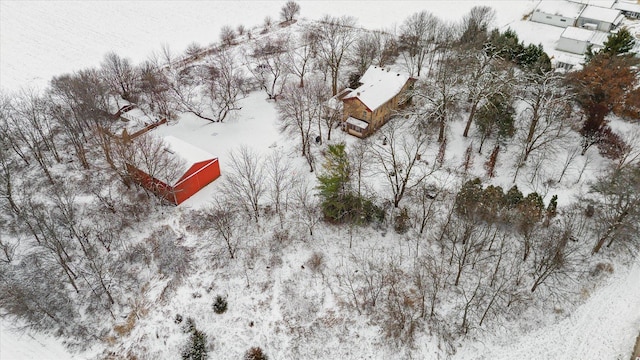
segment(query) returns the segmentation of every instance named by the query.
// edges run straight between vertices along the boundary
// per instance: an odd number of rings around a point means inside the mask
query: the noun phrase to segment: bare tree
[[[208,115],[206,110],[209,106],[203,101],[205,96],[207,96],[206,91],[203,91],[202,86],[203,79],[209,77],[210,73],[209,69],[205,66],[195,65],[190,65],[180,69],[172,68],[168,69],[169,89],[169,94],[172,100],[180,111],[188,112],[204,120],[216,122],[217,118]]]
[[[158,59],[153,59],[145,62],[141,65],[139,70],[140,74],[140,96],[143,100],[139,106],[143,106],[147,105],[151,113],[153,113],[168,119],[173,119],[179,107],[172,101],[171,92],[171,84],[167,76],[163,71],[163,67],[160,63]]]
[[[139,86],[139,74],[128,58],[122,58],[114,52],[108,52],[105,56],[101,66],[102,72],[111,92],[119,95],[126,100],[135,102]]]
[[[289,57],[286,53],[287,37],[275,37],[263,43],[267,45],[258,44],[254,47],[252,55],[244,54],[245,60],[248,63],[247,68],[256,80],[260,88],[265,91],[270,100],[277,100],[282,92],[287,80],[289,74],[288,70],[290,67],[288,63]],[[251,61],[250,57],[254,57],[255,61]]]
[[[55,182],[50,170],[53,161],[60,162],[61,159],[57,149],[55,137],[56,133],[53,128],[54,122],[48,121],[46,116],[47,110],[47,103],[43,98],[31,91],[26,90],[21,94],[11,99],[9,111],[5,112],[6,129],[10,134],[9,138],[14,143],[14,147],[24,147],[36,162],[51,184]]]
[[[320,123],[323,110],[322,105],[324,101],[324,88],[320,82],[315,81],[302,88],[290,84],[285,87],[283,99],[277,105],[280,122],[280,131],[299,136],[301,147],[301,155],[305,157],[310,167],[310,171],[314,171],[313,164],[314,160],[310,150],[312,138],[311,133],[313,126]]]
[[[622,140],[625,145],[624,145],[619,157],[616,161],[616,168],[620,170],[626,167],[637,166],[640,164],[640,130],[635,129],[622,135]]]
[[[276,150],[267,157],[265,170],[266,176],[269,182],[268,195],[274,205],[276,214],[279,216],[281,228],[284,228],[284,217],[287,207],[288,201],[288,197],[294,182],[294,179],[291,172],[291,166],[280,151]]]
[[[282,8],[280,12],[280,16],[282,20],[282,21],[287,22],[292,21],[300,12],[300,6],[297,2],[293,1],[287,1],[287,2]]]
[[[233,45],[236,37],[236,33],[235,32],[231,26],[226,25],[221,28],[220,33],[220,39],[223,45],[228,47],[229,46]]]
[[[371,166],[373,162],[372,155],[372,146],[370,138],[366,138],[351,145],[348,152],[351,174],[355,183],[354,189],[359,197],[363,196],[366,185],[365,181],[372,173]]]
[[[426,163],[421,160],[427,146],[427,139],[426,135],[420,132],[414,132],[411,136],[405,125],[404,129],[401,123],[393,120],[380,130],[381,135],[387,140],[387,145],[375,143],[373,147],[373,154],[390,187],[392,194],[392,201],[395,208],[397,208],[406,191],[421,183],[434,169],[428,169]]]
[[[229,167],[228,176],[225,176],[224,186],[227,194],[233,198],[238,204],[242,204],[248,213],[258,222],[260,214],[259,207],[267,189],[264,180],[264,165],[260,156],[256,152],[245,146],[241,146],[238,150],[232,151],[229,155]]]
[[[349,63],[356,68],[356,73],[360,76],[379,58],[378,54],[382,51],[379,41],[382,37],[376,37],[375,33],[369,32],[364,32],[359,35],[352,47],[352,51],[350,54]]]
[[[465,91],[470,108],[468,117],[463,134],[464,137],[467,137],[476,113],[481,102],[497,93],[504,92],[510,93],[508,88],[513,78],[512,70],[508,64],[502,62],[498,59],[487,55],[484,51],[465,52],[467,61],[463,68],[467,71],[464,77]]]
[[[517,127],[527,129],[517,134],[518,141],[521,145],[522,149],[514,177],[514,182],[517,177],[519,169],[525,164],[531,154],[538,151],[553,151],[555,146],[560,145],[560,140],[568,135],[571,129],[567,121],[571,113],[570,98],[560,86],[560,76],[553,73],[546,73],[542,75],[534,75],[525,85],[525,95],[521,100],[525,102],[527,107],[520,115],[520,121],[525,124]]]
[[[348,58],[348,54],[349,50],[356,39],[356,33],[354,29],[356,22],[354,18],[346,16],[337,18],[325,15],[318,23],[314,30],[319,37],[318,55],[331,72],[332,95],[336,95],[338,91],[338,80],[341,68],[345,59]]]
[[[542,239],[538,239],[535,243],[533,254],[533,284],[531,288],[532,293],[542,285],[551,285],[550,282],[569,276],[571,272],[575,271],[575,257],[577,254],[577,247],[574,241],[572,241],[573,235],[569,229],[557,229],[552,227],[546,231]]]
[[[442,26],[439,19],[427,11],[421,11],[410,16],[404,21],[400,29],[399,45],[407,67],[408,72],[413,76],[419,77],[428,55],[433,53],[434,48],[439,40],[437,34],[441,31],[437,29]]]
[[[313,236],[313,232],[317,224],[321,222],[321,214],[319,201],[315,195],[313,185],[307,180],[302,180],[293,186],[292,193],[293,200],[300,212],[300,216],[298,218],[299,222],[302,223],[309,232],[310,236]]]
[[[460,42],[463,47],[468,48],[480,48],[486,41],[488,36],[488,32],[495,19],[496,15],[495,10],[488,6],[474,6],[463,18],[460,27]]]
[[[190,57],[197,58],[198,58],[203,51],[204,50],[202,46],[199,43],[195,42],[191,42],[187,47],[185,50],[185,54]]]
[[[116,147],[118,170],[122,178],[135,180],[146,192],[149,191],[167,199],[171,199],[172,189],[171,187],[186,170],[184,160],[177,157],[169,151],[165,142],[148,134],[146,134],[129,141],[119,142]]]
[[[239,231],[242,229],[242,223],[241,216],[234,207],[232,201],[226,200],[220,200],[216,198],[213,202],[212,206],[208,209],[208,217],[207,219],[215,235],[223,240],[227,251],[231,259],[234,259],[238,250],[240,237]]]
[[[640,220],[640,166],[636,165],[608,171],[604,176],[600,177],[592,187],[591,192],[597,196],[597,203],[598,209],[595,223],[598,239],[591,253],[598,253],[605,244],[609,248],[617,239],[620,244],[633,244],[638,245],[638,235]]]
[[[437,48],[437,64],[430,77],[423,81],[414,93],[414,97],[423,110],[419,117],[426,119],[426,123],[432,123],[438,127],[438,143],[444,142],[447,126],[450,120],[455,116],[460,90],[458,86],[462,80],[461,72],[459,70],[455,52],[450,46],[443,44]],[[450,38],[453,34],[451,28],[444,28],[443,33],[444,34]]]
[[[209,77],[207,80],[207,94],[211,101],[210,107],[217,122],[222,122],[232,111],[236,111],[241,109],[238,103],[239,99],[244,92],[244,79],[239,68],[236,67],[232,56],[225,51],[219,51],[215,58],[212,66],[209,70]]]
[[[286,63],[288,72],[300,78],[299,86],[304,87],[304,82],[305,76],[310,68],[312,59],[315,57],[315,46],[313,43],[314,39],[309,32],[305,31],[301,36],[299,40],[302,43],[297,47],[289,49],[286,54]]]

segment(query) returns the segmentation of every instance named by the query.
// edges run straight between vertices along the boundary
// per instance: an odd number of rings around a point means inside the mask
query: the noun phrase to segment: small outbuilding
[[[590,45],[594,51],[602,48],[607,39],[610,34],[608,32],[596,31],[583,28],[573,27],[569,27],[564,30],[557,44],[556,49],[567,52],[581,55],[585,54]]]
[[[577,2],[573,2],[560,0],[541,0],[536,7],[531,15],[530,21],[556,26],[565,27],[574,26],[577,19],[585,6],[584,4]]]
[[[640,3],[635,3],[619,1],[614,4],[614,9],[620,10],[623,15],[631,19],[640,19]]]
[[[576,22],[575,26],[606,32],[613,30],[618,27],[624,18],[624,16],[620,10],[590,5],[588,5],[581,13]]]
[[[205,151],[173,136],[151,139],[151,134],[146,134],[138,138],[134,142],[142,143],[138,149],[132,152],[136,154],[127,165],[127,169],[133,180],[148,190],[176,205],[180,204],[195,194],[220,176],[219,162],[217,158]],[[160,147],[152,143],[156,141],[161,141]]]

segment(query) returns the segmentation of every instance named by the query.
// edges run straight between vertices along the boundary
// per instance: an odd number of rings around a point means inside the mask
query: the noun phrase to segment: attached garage
[[[133,161],[127,165],[128,170],[135,182],[159,196],[177,205],[188,199],[220,176],[219,160],[205,151],[170,135],[161,139],[164,146],[160,151],[167,152],[156,161]],[[161,166],[169,166],[171,169],[162,169]],[[146,155],[145,159],[150,158]]]

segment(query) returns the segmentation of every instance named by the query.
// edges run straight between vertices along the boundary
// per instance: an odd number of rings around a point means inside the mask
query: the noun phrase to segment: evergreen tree
[[[513,208],[515,207],[523,200],[523,196],[522,192],[518,189],[517,185],[515,185],[509,189],[505,196],[505,201],[508,207]]]
[[[476,117],[476,123],[481,139],[479,151],[481,151],[485,140],[495,134],[497,142],[502,144],[515,133],[514,120],[515,122],[515,110],[511,104],[510,98],[501,93],[497,93],[490,97],[488,102],[478,110]]]
[[[382,211],[370,200],[363,197],[357,194],[352,190],[350,185],[351,173],[351,168],[345,148],[345,143],[329,145],[323,165],[323,173],[318,176],[319,186],[318,185],[319,194],[322,199],[322,210],[325,218],[329,221],[341,223],[342,222],[367,223],[377,219],[381,219],[384,215]]]
[[[633,36],[626,27],[622,27],[617,33],[610,34],[604,44],[604,46],[601,52],[612,56],[628,54],[632,49],[634,45],[635,41]]]
[[[207,340],[206,334],[199,330],[194,327],[188,344],[184,350],[182,354],[182,360],[205,360],[208,358],[208,354],[206,346]]]
[[[338,222],[345,214],[346,210],[344,201],[349,191],[349,183],[351,172],[349,162],[344,143],[329,145],[323,166],[324,173],[318,176],[320,184],[318,188],[323,201],[322,206],[325,217]]]

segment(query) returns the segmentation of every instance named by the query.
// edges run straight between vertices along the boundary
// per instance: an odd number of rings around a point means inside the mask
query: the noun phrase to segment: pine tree
[[[349,191],[349,183],[351,171],[344,143],[329,145],[323,166],[324,173],[318,176],[320,196],[323,200],[322,206],[325,217],[334,221],[341,221],[347,210],[345,205],[345,200]]]
[[[613,33],[608,36],[607,40],[603,44],[604,46],[601,52],[612,56],[628,54],[633,48],[635,41],[633,36],[626,27],[622,27],[617,33]]]
[[[523,196],[522,192],[518,189],[517,185],[515,185],[509,189],[505,196],[505,201],[507,205],[511,208],[515,207],[523,200]]]
[[[195,328],[194,328],[191,334],[189,342],[182,354],[182,360],[205,360],[208,358],[207,345],[207,338],[205,333]]]

